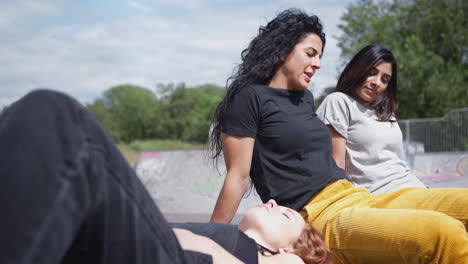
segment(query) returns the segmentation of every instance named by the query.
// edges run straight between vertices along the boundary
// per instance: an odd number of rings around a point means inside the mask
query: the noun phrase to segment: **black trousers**
[[[204,254],[182,250],[169,225],[144,187],[105,131],[87,110],[71,98],[61,93],[44,90],[38,90],[27,95],[6,109],[0,117],[0,263],[155,263],[211,263],[211,257]]]

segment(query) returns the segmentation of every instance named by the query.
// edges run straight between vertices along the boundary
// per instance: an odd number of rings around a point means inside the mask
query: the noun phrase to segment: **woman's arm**
[[[346,139],[335,130],[332,125],[327,125],[331,133],[332,139],[332,155],[336,163],[340,168],[345,169],[345,165],[346,145]]]
[[[249,187],[250,181],[249,177],[253,150],[255,139],[248,137],[241,137],[222,133],[222,139],[223,151],[227,172],[223,186],[217,200],[213,213],[210,220],[216,222],[228,223],[232,220],[237,210],[242,197]]]
[[[212,239],[196,234],[188,230],[173,228],[173,230],[180,244],[183,249],[188,250],[200,252],[212,256],[213,264],[240,264],[244,262],[242,262],[227,251],[214,241]]]

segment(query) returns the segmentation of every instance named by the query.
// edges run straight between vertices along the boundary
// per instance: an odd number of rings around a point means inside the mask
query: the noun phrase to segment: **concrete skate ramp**
[[[169,221],[185,221],[208,222],[224,180],[226,170],[222,158],[218,164],[219,173],[215,168],[207,157],[206,150],[186,150],[182,151],[154,151],[141,153],[139,163],[136,167],[136,172],[146,186],[155,201]],[[421,179],[428,186],[433,188],[454,187],[468,187],[468,153],[426,153],[414,157],[413,165],[414,165],[413,173]],[[252,188],[251,193],[241,201],[234,223],[238,222],[246,210],[262,202]]]
[[[207,157],[206,150],[190,150],[176,151],[154,151],[141,153],[140,157],[140,161],[136,166],[136,170],[137,174],[148,189],[153,198],[163,213],[169,221],[185,221],[208,222],[223,184],[226,170],[222,159],[218,165],[219,172],[215,169],[211,161]],[[233,222],[238,222],[240,217],[248,209],[257,205],[261,202],[257,194],[253,190],[246,198],[242,199],[237,215]]]
[[[413,157],[412,164],[413,164],[412,173],[422,180],[427,186],[434,188],[468,188],[468,153],[464,152],[439,152],[437,153],[428,153],[418,154]]]

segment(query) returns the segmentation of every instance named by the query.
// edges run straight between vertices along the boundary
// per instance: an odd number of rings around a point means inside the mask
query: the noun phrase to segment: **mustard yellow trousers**
[[[365,263],[380,264],[421,263],[468,264],[468,236],[467,232],[468,218],[468,189],[453,189],[449,188],[441,189],[408,188],[389,193],[371,195],[367,189],[354,187],[348,180],[338,180],[328,185],[305,205],[301,213],[309,223],[321,231],[332,254],[335,263],[350,263],[354,264]]]

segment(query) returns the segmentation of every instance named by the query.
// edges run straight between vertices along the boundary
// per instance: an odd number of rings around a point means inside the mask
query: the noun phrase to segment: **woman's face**
[[[354,93],[362,102],[368,103],[373,101],[378,98],[378,96],[382,94],[387,88],[392,76],[392,64],[384,61],[380,61],[372,68],[369,74],[361,86],[355,89]]]
[[[298,239],[306,225],[305,221],[299,213],[287,207],[278,206],[274,200],[270,200],[266,203],[258,206],[247,211],[239,225],[240,230],[244,231],[248,236],[254,232],[256,237],[251,237],[259,243],[273,250],[277,250],[280,248],[287,248]]]
[[[282,59],[283,63],[273,77],[271,82],[269,84],[270,87],[295,90],[301,90],[306,89],[312,77],[319,68],[320,70],[320,60],[322,49],[322,42],[320,38],[317,34],[309,33],[299,42],[295,46],[289,55]]]

